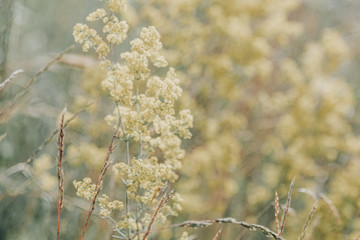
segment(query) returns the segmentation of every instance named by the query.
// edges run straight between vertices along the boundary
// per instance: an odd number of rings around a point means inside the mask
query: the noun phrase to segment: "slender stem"
[[[130,165],[130,160],[129,145],[129,140],[127,137],[125,141],[126,147],[126,160],[128,165]]]
[[[266,236],[271,237],[276,240],[285,240],[283,237],[278,234],[274,232],[268,228],[261,225],[255,224],[250,224],[246,222],[242,221],[239,221],[233,218],[218,218],[220,219],[211,220],[191,221],[193,220],[183,222],[178,224],[174,224],[169,226],[170,228],[179,227],[186,227],[195,228],[204,227],[208,227],[214,224],[232,224],[239,225],[250,230],[260,231],[261,232],[266,235]],[[159,228],[161,229],[157,229],[155,230],[160,230],[164,228]]]
[[[113,135],[108,148],[108,151],[105,158],[104,162],[103,167],[99,176],[97,182],[95,189],[95,194],[93,198],[89,209],[88,214],[85,225],[83,231],[82,236],[82,240],[84,239],[85,233],[87,228],[88,222],[93,211],[94,210],[97,197],[100,192],[102,187],[103,179],[107,170],[110,166],[112,162],[110,161],[109,160],[110,157],[114,147],[113,148],[114,141],[120,126],[120,122],[118,122],[116,129]]]
[[[136,106],[137,112],[141,120],[141,115],[139,101],[139,85],[140,75],[138,75],[136,79]],[[142,136],[142,132],[140,128],[140,130],[138,129],[140,135],[139,138],[140,144],[139,149],[140,147],[139,152],[139,158],[141,158],[142,160],[143,156],[142,149],[143,149]]]
[[[295,181],[295,177],[292,181],[289,189],[288,196],[285,209],[282,220],[282,224],[281,226],[279,235],[281,236],[283,235],[283,231],[284,229],[286,217],[290,207],[291,200],[291,196],[292,190],[294,186]]]
[[[129,200],[127,190],[127,186],[126,184],[125,198],[126,198],[125,205],[126,217],[128,221],[129,219]],[[127,137],[125,141],[126,147],[126,160],[128,165],[130,166],[130,162],[129,149],[129,140]],[[130,230],[128,227],[127,230],[128,236],[130,236]]]
[[[145,233],[143,237],[143,240],[146,240],[148,235],[150,234],[152,226],[159,212],[166,202],[171,198],[172,194],[172,192],[171,191],[168,195],[164,195],[161,199],[154,213]]]
[[[127,238],[125,234],[119,230],[115,229],[113,230],[115,231],[121,235],[123,236],[121,237]],[[117,222],[111,217],[109,217],[109,218],[114,225],[117,225]]]
[[[135,207],[136,223],[136,232],[139,232],[140,231],[139,222],[139,214],[138,203],[139,202],[135,201]],[[137,195],[139,195],[140,189],[140,188],[138,185],[137,191]],[[136,236],[136,239],[139,239],[139,236]]]
[[[279,217],[279,198],[277,192],[275,192],[275,212],[276,228],[276,233],[278,234],[280,233],[279,220],[278,215]]]
[[[57,161],[57,166],[58,186],[58,214],[57,235],[57,240],[61,239],[60,238],[60,218],[61,212],[63,205],[64,192],[63,185],[64,180],[63,177],[62,162],[64,147],[64,117],[66,112],[66,108],[62,114],[58,138],[58,149],[59,153]]]

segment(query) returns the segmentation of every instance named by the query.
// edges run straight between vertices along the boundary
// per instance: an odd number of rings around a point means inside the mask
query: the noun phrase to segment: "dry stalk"
[[[321,193],[319,193],[319,197],[325,201],[329,208],[331,212],[335,218],[338,224],[341,224],[342,223],[339,213],[337,209],[331,200],[331,199],[328,198],[325,194]]]
[[[304,193],[310,196],[315,200],[322,199],[327,205],[330,210],[330,211],[336,220],[338,224],[341,224],[342,222],[339,213],[337,209],[331,200],[323,193],[316,193],[308,189],[302,188],[301,187],[298,191],[302,193]]]
[[[153,224],[159,212],[164,205],[172,196],[173,192],[171,192],[168,194],[163,196],[159,202],[157,207],[152,217],[151,221],[150,221],[146,231],[143,237],[143,240],[146,240],[148,235],[149,235]]]
[[[321,215],[317,215],[313,221],[307,232],[309,233],[306,239],[309,240],[313,239],[312,238],[312,235],[315,229],[320,222],[321,218]]]
[[[291,196],[292,190],[294,186],[295,180],[295,178],[294,178],[291,183],[288,194],[288,196],[285,209],[282,220],[282,223],[279,235],[282,236],[285,224],[286,217],[289,210],[291,200]]]
[[[217,240],[219,237],[222,231],[222,229],[220,229],[217,233],[213,239],[213,240]]]
[[[242,221],[237,221],[236,219],[232,218],[220,218],[218,219],[213,220],[209,220],[193,221],[194,220],[187,221],[177,224],[172,225],[169,227],[189,227],[193,228],[206,227],[210,226],[216,223],[221,224],[227,224],[227,223],[239,225],[252,231],[259,231],[266,235],[268,237],[272,237],[273,239],[280,240],[286,240],[283,238],[278,234],[274,232],[268,228],[261,225],[255,224],[250,224],[246,222]]]
[[[279,213],[279,199],[277,191],[275,193],[275,213],[276,229],[276,233],[279,234],[279,217],[278,219]]]
[[[60,238],[60,218],[61,212],[63,205],[64,191],[63,187],[64,179],[64,174],[62,168],[62,162],[64,147],[64,119],[66,111],[66,109],[64,109],[63,113],[62,113],[60,126],[59,130],[58,141],[58,149],[59,153],[57,161],[57,166],[58,186],[58,215],[57,236],[57,240],[61,239]]]
[[[111,139],[106,156],[104,162],[104,163],[97,181],[95,189],[95,194],[93,198],[90,206],[85,224],[82,235],[82,240],[84,239],[85,234],[90,217],[95,207],[96,200],[101,190],[104,177],[108,168],[109,168],[112,163],[113,162],[109,161],[111,155],[114,149],[114,139],[115,139],[119,129],[121,122],[119,121],[117,125],[116,129]]]
[[[316,200],[309,214],[305,223],[302,231],[299,238],[297,239],[300,240],[304,238],[308,228],[308,226],[312,217],[315,212],[316,209],[318,205],[318,200]]]

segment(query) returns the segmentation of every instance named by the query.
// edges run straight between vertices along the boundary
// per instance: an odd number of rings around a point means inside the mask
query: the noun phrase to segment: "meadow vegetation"
[[[297,0],[181,0],[138,0],[68,1],[46,4],[66,15],[71,8],[83,9],[75,19],[56,15],[53,22],[41,22],[39,26],[26,29],[25,22],[36,15],[52,18],[43,11],[45,2],[33,0],[31,7],[20,1],[4,0],[0,8],[2,12],[0,30],[1,47],[0,90],[0,235],[7,239],[134,239],[286,239],[360,239],[360,145],[357,82],[357,50],[344,32],[353,30],[354,20],[351,10],[358,4],[349,1],[348,17],[324,16],[321,10],[331,5],[329,13],[341,5],[332,1],[323,4]],[[67,34],[58,40],[57,32]]]

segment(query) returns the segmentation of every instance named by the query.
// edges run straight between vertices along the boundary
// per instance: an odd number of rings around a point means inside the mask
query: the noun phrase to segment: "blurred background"
[[[178,181],[174,187],[184,199],[182,214],[170,220],[175,223],[187,220],[200,220],[227,217],[263,225],[275,230],[274,204],[275,192],[279,193],[281,207],[286,201],[290,182],[296,177],[290,212],[287,218],[284,236],[288,240],[298,237],[315,201],[320,201],[306,235],[313,239],[356,239],[360,233],[360,162],[359,73],[360,29],[358,13],[360,5],[359,1],[263,0],[183,0],[128,0],[128,10],[120,16],[129,22],[129,38],[118,51],[128,50],[130,40],[138,36],[142,27],[154,24],[162,37],[164,55],[179,74],[184,92],[179,105],[192,110],[194,117],[193,138],[182,143],[187,152]],[[101,87],[102,75],[95,52],[83,54],[78,44],[44,69],[53,59],[74,43],[71,30],[76,23],[83,22],[89,13],[102,6],[100,1],[0,0],[0,83],[6,81],[13,72],[18,71],[7,86],[0,90],[0,239],[53,239],[57,229],[57,214],[56,137],[46,142],[57,128],[60,113],[66,106],[70,116],[78,114],[66,129],[64,166],[65,180],[65,202],[62,214],[61,239],[78,239],[87,214],[88,202],[76,196],[72,181],[89,176],[95,179],[100,170],[113,129],[105,124],[104,117],[113,110],[112,100]],[[111,239],[111,225],[95,213],[88,228],[87,239]],[[267,239],[262,233],[245,230],[238,226],[224,225],[220,239]],[[211,239],[221,226],[215,225],[205,229],[185,229],[197,239]],[[152,239],[179,239],[181,229],[168,229],[152,235]],[[31,159],[35,151],[43,144],[44,148]]]

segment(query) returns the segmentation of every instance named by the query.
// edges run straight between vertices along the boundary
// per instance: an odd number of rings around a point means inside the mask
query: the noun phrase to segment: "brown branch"
[[[156,217],[161,209],[164,205],[171,197],[173,193],[174,192],[170,192],[169,194],[163,196],[159,202],[157,207],[154,213],[145,233],[143,237],[143,240],[146,240],[148,235],[149,235],[153,224],[156,218]]]
[[[291,196],[292,190],[294,186],[295,180],[295,178],[294,178],[291,183],[288,194],[288,196],[285,209],[284,214],[282,219],[282,223],[281,228],[279,235],[282,236],[285,224],[286,217],[289,210],[291,200]]]
[[[59,130],[58,141],[58,149],[59,153],[57,161],[57,166],[58,186],[58,215],[57,236],[57,240],[61,239],[60,238],[60,219],[61,211],[63,206],[64,190],[63,188],[64,176],[61,164],[62,164],[63,153],[64,149],[64,119],[66,111],[66,109],[64,109],[63,113],[62,113],[60,126]]]
[[[82,240],[84,239],[85,234],[90,217],[95,207],[96,200],[101,190],[102,186],[103,179],[105,175],[107,170],[112,163],[111,160],[109,163],[109,159],[113,150],[114,150],[113,144],[120,126],[121,122],[119,121],[117,125],[116,129],[111,139],[108,149],[107,154],[105,158],[104,163],[99,176],[97,182],[95,189],[95,194],[93,198],[90,206],[85,224],[82,235]]]

